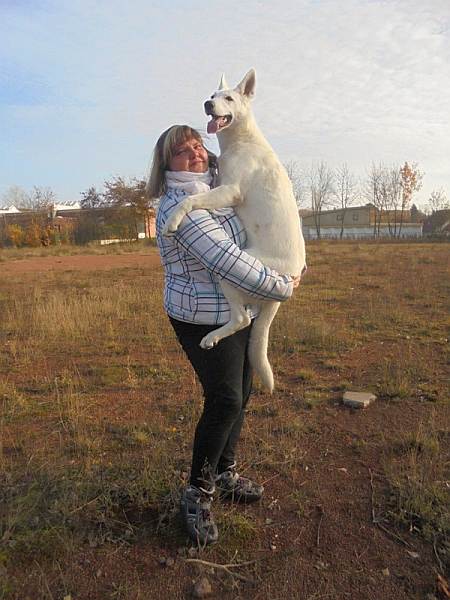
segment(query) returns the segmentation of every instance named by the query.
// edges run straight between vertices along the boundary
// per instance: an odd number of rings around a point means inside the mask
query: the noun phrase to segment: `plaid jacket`
[[[226,323],[230,317],[229,307],[218,282],[223,279],[246,292],[250,297],[280,301],[288,299],[294,290],[291,276],[283,276],[263,265],[260,261],[241,250],[246,245],[246,234],[240,221],[232,208],[220,209],[211,213],[205,210],[196,210],[186,215],[176,233],[166,237],[160,233],[170,212],[186,195],[183,190],[169,189],[159,202],[156,224],[157,241],[165,273],[164,306],[167,313],[172,317],[181,321],[212,325]],[[249,307],[250,317],[256,316],[258,311]]]

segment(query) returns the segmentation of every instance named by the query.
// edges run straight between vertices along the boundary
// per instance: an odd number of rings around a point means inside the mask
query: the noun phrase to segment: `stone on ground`
[[[205,598],[212,594],[212,587],[210,581],[205,577],[203,577],[197,581],[194,586],[193,594],[194,598]]]
[[[371,404],[376,398],[375,394],[364,392],[354,392],[348,391],[344,393],[343,400],[344,405],[354,408],[365,408]]]

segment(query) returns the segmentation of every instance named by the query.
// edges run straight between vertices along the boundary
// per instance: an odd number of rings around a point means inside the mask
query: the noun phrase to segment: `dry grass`
[[[413,531],[417,532],[432,543],[439,558],[441,567],[445,564],[450,567],[450,475],[449,430],[437,426],[433,412],[427,423],[421,422],[416,430],[410,433],[404,433],[397,442],[387,448],[384,467],[390,490],[388,514],[390,518]]]
[[[98,243],[90,243],[83,246],[65,245],[60,245],[34,248],[30,247],[18,248],[0,248],[0,263],[12,260],[18,260],[26,258],[54,256],[83,255],[89,254],[102,255],[114,255],[132,253],[141,251],[155,245],[154,240],[144,240],[146,241],[124,242],[105,245],[101,245]]]
[[[61,563],[85,543],[92,549],[110,544],[136,544],[145,539],[185,541],[176,518],[177,487],[184,481],[193,430],[200,408],[200,389],[175,340],[161,306],[162,272],[141,270],[120,271],[43,273],[40,278],[0,277],[0,390],[1,414],[0,573],[3,565],[52,564],[56,556]],[[263,480],[275,478],[295,484],[289,500],[294,515],[310,514],[309,495],[303,489],[308,444],[322,434],[315,416],[322,407],[332,407],[345,388],[374,390],[383,402],[409,402],[439,408],[448,402],[446,383],[448,333],[443,316],[448,300],[448,246],[444,244],[365,244],[320,242],[309,246],[309,271],[294,299],[282,306],[273,328],[270,352],[279,387],[273,399],[258,392],[249,412],[252,425],[246,429],[241,451],[249,468]],[[402,442],[402,454],[387,452],[384,465],[392,494],[390,510],[397,522],[410,525],[419,514],[423,536],[443,539],[444,517],[444,434],[426,420],[417,433]],[[261,523],[230,508],[219,513],[227,551],[250,547]],[[12,594],[19,580],[12,574],[0,591],[0,598]],[[32,254],[1,250],[0,261]],[[355,440],[359,454],[370,451],[370,442]],[[44,596],[50,597],[43,578],[39,575]],[[116,247],[104,247],[102,253],[117,252]]]

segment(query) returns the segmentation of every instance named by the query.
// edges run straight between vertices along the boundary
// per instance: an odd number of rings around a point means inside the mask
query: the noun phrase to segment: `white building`
[[[412,222],[411,211],[407,210],[403,212],[403,218],[399,211],[385,211],[381,212],[371,204],[367,205],[324,211],[318,214],[307,214],[302,216],[302,228],[305,239],[315,239],[319,237],[318,232],[321,238],[348,238],[352,239],[382,237],[418,238],[422,236],[422,222]]]
[[[11,207],[0,207],[0,214],[5,214],[18,213],[21,211],[14,206],[9,206]]]

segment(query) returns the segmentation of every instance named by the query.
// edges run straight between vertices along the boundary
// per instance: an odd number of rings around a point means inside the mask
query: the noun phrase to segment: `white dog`
[[[283,274],[299,276],[305,265],[305,250],[298,210],[288,175],[269,144],[255,123],[251,108],[251,101],[255,92],[255,72],[252,68],[234,90],[228,89],[223,76],[218,89],[204,105],[206,114],[212,117],[208,127],[208,133],[217,133],[220,148],[219,169],[220,185],[211,191],[190,196],[183,200],[173,211],[165,225],[165,234],[175,231],[186,214],[195,209],[213,210],[230,206],[234,207],[246,230],[248,242],[245,251],[256,257],[264,264]],[[259,305],[260,311],[251,331],[249,350],[250,363],[266,387],[273,391],[273,374],[267,355],[269,328],[279,306],[279,302],[255,300],[225,281],[221,281],[221,287],[230,307],[231,317],[229,322],[204,337],[200,345],[205,349],[211,348],[224,338],[249,325],[250,320],[244,305]]]

